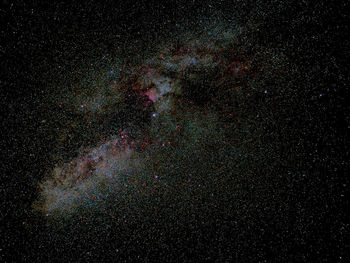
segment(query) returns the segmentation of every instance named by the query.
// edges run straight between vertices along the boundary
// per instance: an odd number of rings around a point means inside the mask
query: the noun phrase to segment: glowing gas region
[[[141,64],[123,65],[120,61],[111,65],[111,69],[104,73],[97,71],[80,83],[76,83],[62,92],[60,106],[77,115],[85,128],[104,125],[104,133],[96,132],[92,133],[99,138],[89,147],[83,146],[73,160],[56,166],[49,177],[41,185],[41,199],[34,206],[48,216],[73,215],[82,210],[97,210],[112,214],[122,202],[124,206],[143,207],[145,203],[151,204],[149,200],[152,196],[168,196],[180,203],[187,203],[183,200],[197,200],[200,195],[218,196],[224,185],[231,184],[244,173],[251,171],[261,162],[261,158],[275,158],[274,146],[267,147],[269,154],[261,147],[262,141],[266,140],[264,132],[268,119],[263,117],[268,114],[263,107],[250,108],[249,101],[257,96],[262,99],[268,95],[263,85],[259,85],[260,79],[270,73],[277,80],[284,77],[284,69],[283,56],[262,48],[257,55],[239,43],[241,29],[226,27],[217,21],[198,32],[189,32],[178,35],[174,40],[161,43],[154,54],[139,60]],[[66,134],[60,142],[65,143]],[[73,122],[73,129],[78,125]],[[255,160],[254,167],[251,160]]]

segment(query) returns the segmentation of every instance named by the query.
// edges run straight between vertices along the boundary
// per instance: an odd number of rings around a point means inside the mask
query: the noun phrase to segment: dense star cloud
[[[343,262],[348,255],[346,251],[347,216],[345,212],[348,181],[346,174],[348,123],[345,107],[346,68],[341,63],[347,47],[345,42],[338,40],[340,29],[325,21],[332,16],[346,20],[344,15],[331,5],[272,1],[268,3],[244,1],[179,1],[132,1],[76,4],[5,3],[6,30],[2,33],[9,43],[0,49],[4,55],[5,77],[1,80],[10,88],[4,92],[6,106],[11,112],[5,123],[13,149],[7,155],[13,160],[12,173],[5,171],[4,199],[1,219],[5,221],[4,241],[0,248],[0,258],[33,261],[75,261],[167,262],[236,261],[240,262],[289,261],[307,262],[311,260]]]
[[[270,157],[281,158],[277,145],[267,141],[263,149],[254,146],[271,137],[278,136],[267,133],[263,127],[270,125],[267,115],[277,110],[262,108],[261,104],[273,93],[278,93],[280,88],[285,93],[291,92],[287,87],[269,86],[262,84],[260,79],[269,73],[274,81],[284,81],[288,79],[282,74],[291,73],[292,69],[283,58],[282,54],[277,54],[265,49],[263,54],[248,55],[246,50],[237,41],[241,36],[242,29],[219,21],[211,21],[201,25],[205,30],[181,33],[175,40],[162,43],[153,56],[145,59],[141,49],[138,54],[142,59],[142,64],[124,67],[114,62],[107,64],[110,69],[106,72],[93,68],[93,76],[62,91],[60,99],[54,98],[60,106],[79,115],[87,123],[95,122],[100,119],[109,118],[108,122],[103,125],[109,128],[118,125],[118,120],[127,114],[131,107],[136,107],[138,111],[144,111],[143,127],[131,120],[135,117],[129,113],[130,119],[125,128],[117,130],[109,129],[105,136],[111,137],[91,148],[80,149],[79,156],[69,162],[54,168],[52,177],[42,184],[42,204],[38,206],[46,216],[72,214],[81,208],[88,209],[95,207],[108,213],[103,203],[107,202],[116,205],[131,188],[135,188],[128,201],[147,202],[139,199],[139,195],[152,195],[152,187],[157,191],[166,191],[173,187],[179,190],[174,195],[190,196],[199,188],[213,196],[219,194],[214,189],[226,195],[231,196],[217,186],[228,181],[233,181],[239,177],[254,171],[255,166],[260,166],[257,161],[254,167],[246,164],[247,160],[262,160],[261,152],[269,147]],[[260,97],[261,102],[253,102],[253,110],[244,106],[252,97]],[[246,165],[245,171],[233,168],[239,165]],[[245,141],[249,141],[252,149],[247,149]],[[61,136],[67,137],[67,131],[63,130]],[[259,180],[261,174],[257,174],[255,180]],[[248,119],[245,114],[254,117]],[[178,189],[180,183],[182,189]]]

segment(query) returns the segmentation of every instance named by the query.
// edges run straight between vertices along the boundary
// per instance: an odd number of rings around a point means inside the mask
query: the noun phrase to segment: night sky
[[[348,262],[350,249],[348,208],[349,184],[348,176],[350,115],[348,102],[349,65],[348,3],[325,1],[199,1],[91,1],[66,3],[59,1],[2,1],[0,12],[1,21],[0,70],[2,123],[0,261],[12,262]]]

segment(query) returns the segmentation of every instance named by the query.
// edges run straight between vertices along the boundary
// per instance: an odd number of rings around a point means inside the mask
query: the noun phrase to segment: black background
[[[1,108],[7,113],[2,115],[1,170],[1,236],[0,257],[9,262],[20,261],[62,260],[67,261],[80,258],[84,248],[71,249],[49,241],[43,226],[30,216],[32,203],[37,197],[37,185],[50,165],[50,154],[54,146],[51,140],[56,134],[52,127],[60,125],[54,122],[47,124],[40,122],[50,116],[50,109],[42,102],[53,83],[61,81],[74,70],[77,64],[97,58],[105,50],[113,50],[116,35],[133,39],[152,39],[164,34],[163,26],[212,14],[212,7],[222,12],[226,18],[248,26],[247,36],[262,45],[283,50],[291,61],[299,65],[305,77],[300,80],[303,89],[299,96],[308,102],[306,108],[312,119],[305,120],[301,114],[291,112],[289,116],[291,132],[295,132],[306,149],[304,161],[300,166],[317,172],[317,176],[295,180],[291,183],[296,205],[300,205],[306,210],[299,223],[290,221],[289,232],[273,230],[278,221],[278,216],[262,224],[272,229],[267,235],[243,228],[242,234],[244,242],[233,244],[230,235],[237,226],[226,217],[205,229],[197,224],[184,229],[163,248],[155,249],[157,257],[167,259],[167,255],[179,255],[179,260],[184,261],[200,257],[198,251],[181,256],[186,247],[190,247],[194,237],[203,236],[203,255],[222,261],[236,258],[240,261],[257,261],[270,258],[280,261],[331,262],[344,261],[348,255],[348,217],[346,213],[349,182],[347,177],[349,126],[349,108],[347,99],[349,46],[347,2],[325,1],[179,1],[106,1],[102,3],[87,0],[83,4],[45,1],[2,1],[1,16],[1,48],[0,53],[1,73]],[[152,247],[158,242],[148,240],[149,244],[136,244],[126,235],[120,240],[129,242],[122,254],[125,260],[137,260],[135,251]],[[101,242],[95,251],[101,254],[95,258],[114,260],[108,256],[114,241],[107,238],[95,237]],[[164,225],[164,231],[177,231],[171,229]],[[143,236],[138,239],[141,243],[148,238]],[[71,243],[78,247],[79,241]]]

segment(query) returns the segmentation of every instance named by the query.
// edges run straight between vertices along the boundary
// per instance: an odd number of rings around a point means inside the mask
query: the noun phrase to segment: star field
[[[30,4],[6,2],[1,12],[6,20],[1,36],[8,41],[1,49],[3,65],[4,106],[9,112],[2,126],[8,133],[2,148],[9,161],[3,161],[4,173],[2,186],[1,231],[0,258],[8,262],[22,261],[37,262],[109,262],[267,262],[271,261],[324,262],[345,262],[349,256],[347,251],[348,219],[346,211],[349,181],[347,177],[349,114],[346,99],[348,42],[342,33],[346,26],[345,2],[338,6],[321,1],[317,6],[308,2],[274,1],[270,3],[214,1],[178,1],[132,1],[76,4],[34,2]]]

